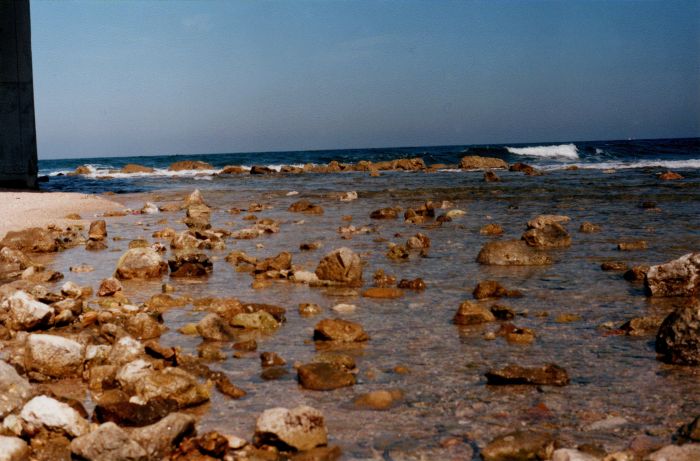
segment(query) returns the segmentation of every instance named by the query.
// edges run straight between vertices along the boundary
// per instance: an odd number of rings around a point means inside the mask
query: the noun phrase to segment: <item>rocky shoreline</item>
[[[352,317],[366,303],[407,307],[417,297],[431,294],[432,276],[421,274],[419,262],[445,256],[435,242],[445,242],[442,232],[457,232],[466,212],[447,199],[369,209],[354,203],[365,215],[353,217],[368,225],[352,225],[353,216],[342,215],[334,240],[315,241],[310,233],[298,247],[257,257],[240,248],[245,244],[264,251],[263,243],[309,221],[325,219],[328,208],[363,200],[355,190],[333,195],[319,203],[303,197],[287,205],[259,203],[221,209],[196,189],[180,201],[147,201],[140,209],[111,211],[88,225],[39,227],[9,232],[0,243],[0,335],[2,341],[0,459],[158,460],[163,459],[308,460],[361,459],[344,454],[324,413],[312,405],[281,403],[248,415],[252,433],[200,430],[202,415],[216,410],[214,402],[245,402],[255,383],[238,381],[218,365],[232,359],[258,360],[261,382],[297,382],[298,392],[342,395],[351,411],[392,413],[417,397],[406,386],[395,387],[380,379],[375,387],[362,386],[380,374],[369,365],[372,347],[387,340],[378,327]],[[460,294],[462,301],[449,307],[452,324],[469,343],[485,347],[498,341],[522,351],[550,333],[526,326],[527,314],[508,306],[510,300],[528,299],[528,293],[488,277],[493,274],[555,266],[579,237],[606,232],[602,223],[575,220],[565,214],[538,214],[521,223],[520,236],[507,235],[497,222],[481,226],[477,233],[484,241],[473,257],[483,275]],[[448,459],[589,461],[700,460],[700,432],[697,414],[687,415],[685,423],[662,434],[641,430],[624,449],[609,450],[602,444],[578,443],[547,422],[551,410],[544,403],[533,406],[521,426],[488,434],[445,434],[437,446],[410,448],[389,459]],[[630,267],[623,261],[604,262],[600,268],[638,285],[648,300],[673,300],[675,308],[658,317],[636,317],[623,324],[606,326],[604,335],[654,338],[659,362],[690,368],[700,364],[700,254],[692,252],[678,258]],[[545,395],[580,383],[567,367],[551,362],[519,362],[517,354],[478,374],[482,389],[532,389]],[[284,338],[290,316],[305,322],[303,344],[316,352],[311,360],[300,361],[287,350],[257,350],[269,338]],[[314,166],[284,173],[399,170],[430,171],[420,158],[370,164]],[[245,299],[234,292],[190,296],[193,286],[202,294],[223,263],[235,277],[245,277],[257,298]],[[499,182],[492,169],[508,169],[535,176],[537,170],[485,157],[463,157],[460,169],[485,171],[484,182]],[[298,309],[269,302],[265,293],[302,290],[339,300],[324,308],[315,302],[300,303]],[[97,270],[90,263],[108,255],[115,248],[119,259],[99,283],[83,285],[70,280]],[[614,431],[627,421],[611,414],[589,423],[595,431]],[[57,268],[50,255],[82,253],[89,263]],[[166,327],[169,316],[186,309],[199,314],[196,321],[182,322],[176,332]],[[410,378],[412,371],[397,352],[394,368],[381,374]],[[647,242],[618,241],[618,252],[646,251]],[[553,324],[563,326],[581,320],[576,310],[557,316]],[[195,162],[179,162],[170,168],[211,169]],[[196,340],[195,354],[180,345]],[[221,225],[223,217],[240,220],[234,225]],[[404,232],[379,233],[398,224]],[[127,249],[120,245],[123,231],[129,235]],[[122,172],[146,172],[143,167],[131,166]],[[369,243],[386,247],[380,252],[368,250]],[[341,394],[356,387],[367,390],[357,394]],[[366,239],[368,244],[354,246],[353,239]],[[272,173],[253,168],[249,174]]]

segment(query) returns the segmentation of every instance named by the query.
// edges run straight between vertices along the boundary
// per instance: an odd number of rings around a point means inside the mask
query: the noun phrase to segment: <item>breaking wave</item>
[[[506,147],[507,151],[512,154],[531,157],[546,158],[559,158],[571,160],[579,159],[578,150],[575,144],[570,144],[555,145],[543,146],[521,147]]]

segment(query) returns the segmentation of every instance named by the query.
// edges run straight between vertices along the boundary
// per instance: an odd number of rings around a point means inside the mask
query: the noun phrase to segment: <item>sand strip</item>
[[[79,223],[87,223],[98,215],[107,211],[123,209],[122,205],[99,196],[79,193],[19,191],[0,191],[0,239],[9,231],[33,227],[43,227],[50,224],[62,226]],[[80,220],[66,219],[67,214],[78,213],[84,219]]]

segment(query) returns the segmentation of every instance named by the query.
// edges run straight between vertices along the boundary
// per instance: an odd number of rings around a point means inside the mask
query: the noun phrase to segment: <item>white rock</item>
[[[332,307],[332,311],[333,310],[338,313],[346,314],[355,312],[357,308],[357,306],[353,304],[340,303]]]
[[[286,193],[286,196],[294,196],[299,194],[299,192],[297,191],[290,191]]]
[[[141,211],[142,214],[156,214],[160,212],[158,206],[151,202],[146,202]]]
[[[301,270],[297,271],[294,271],[292,276],[290,278],[291,281],[299,283],[309,283],[307,284],[318,282],[319,280],[315,273],[308,271]]]
[[[79,298],[82,294],[82,289],[75,283],[71,281],[67,281],[61,288],[61,293],[65,296],[72,298]]]
[[[116,375],[116,379],[118,380],[122,387],[127,387],[132,386],[149,374],[153,371],[152,365],[148,362],[142,359],[137,359],[125,365],[119,369]]]
[[[327,433],[323,416],[321,412],[311,407],[302,405],[290,410],[286,408],[279,407],[266,410],[258,417],[256,424],[256,437],[263,442],[269,439],[277,439],[301,451],[311,449],[318,446],[327,444]]]
[[[7,432],[12,433],[18,436],[22,434],[22,424],[20,419],[14,414],[10,414],[5,417],[2,423],[2,428]]]
[[[600,458],[594,456],[580,451],[575,449],[570,449],[562,448],[554,451],[552,457],[552,461],[600,461]]]
[[[457,209],[453,209],[446,212],[446,216],[450,218],[454,218],[462,216],[466,214],[466,212],[462,210]]]
[[[25,364],[28,370],[36,371],[51,377],[60,377],[68,375],[76,374],[84,361],[84,347],[79,343],[71,339],[56,335],[42,334],[30,334],[27,340],[27,355]]]
[[[125,336],[121,338],[113,345],[109,354],[109,360],[110,364],[120,366],[134,360],[144,353],[145,351],[144,347],[142,343],[129,336]]]
[[[0,436],[0,461],[22,461],[28,459],[30,450],[29,447],[25,441],[17,437]]]
[[[66,404],[49,397],[41,395],[34,398],[27,403],[23,408],[20,414],[21,419],[27,432],[33,433],[43,427],[49,430],[60,430],[73,437],[77,437],[87,433],[89,430],[89,423],[77,413],[78,412]]]
[[[352,201],[358,199],[358,195],[356,191],[349,191],[344,193],[339,197],[340,201],[347,202]]]
[[[18,290],[6,298],[0,305],[0,311],[7,314],[7,326],[16,330],[26,330],[35,327],[44,322],[48,321],[54,312],[53,308],[32,298],[28,293]]]

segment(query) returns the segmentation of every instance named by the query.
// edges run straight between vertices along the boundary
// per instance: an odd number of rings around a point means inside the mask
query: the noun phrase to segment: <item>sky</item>
[[[700,136],[700,1],[578,1],[323,0],[71,1],[31,0],[31,11],[35,103],[39,159],[112,156],[215,153],[405,146],[451,145]]]

